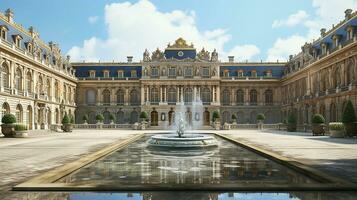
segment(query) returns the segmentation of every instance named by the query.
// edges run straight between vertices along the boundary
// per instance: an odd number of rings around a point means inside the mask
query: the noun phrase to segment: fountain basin
[[[214,136],[207,135],[201,134],[186,134],[181,137],[180,137],[176,134],[159,134],[161,135],[157,135],[151,136],[151,137],[148,141],[148,145],[154,147],[160,147],[181,148],[203,148],[217,146],[217,141]]]

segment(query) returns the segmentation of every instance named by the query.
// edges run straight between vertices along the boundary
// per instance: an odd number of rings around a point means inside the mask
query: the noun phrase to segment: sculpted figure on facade
[[[148,71],[147,67],[144,67],[143,74],[143,76],[148,76]]]
[[[213,62],[217,62],[218,60],[218,52],[217,54],[216,50],[215,48],[211,55],[211,61]]]
[[[209,61],[210,59],[210,53],[203,48],[202,49],[198,54],[197,57],[201,60]]]
[[[149,62],[150,60],[150,54],[148,50],[146,48],[143,54],[143,61],[145,62]]]
[[[164,53],[157,48],[156,51],[155,50],[152,54],[152,56],[151,60],[154,61],[159,61],[164,59],[165,58]]]

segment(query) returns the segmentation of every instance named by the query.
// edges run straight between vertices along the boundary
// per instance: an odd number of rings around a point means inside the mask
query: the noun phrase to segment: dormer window
[[[244,71],[242,70],[238,70],[237,75],[239,77],[243,77],[244,75]]]
[[[223,75],[225,77],[229,77],[229,70],[225,69],[227,70],[224,70]]]
[[[336,34],[332,36],[333,44],[334,47],[338,47],[339,46],[340,38],[341,36]]]
[[[322,50],[321,54],[324,55],[327,53],[327,44],[325,43],[321,43],[321,52]]]
[[[31,43],[27,43],[27,50],[30,54],[31,53],[33,52],[33,48]]]
[[[158,67],[152,67],[151,70],[151,75],[152,77],[156,77],[159,76],[159,71]]]
[[[4,40],[6,40],[7,36],[8,28],[6,26],[2,25],[0,27],[0,38]]]
[[[137,71],[135,70],[131,70],[131,76],[132,78],[136,78],[137,76]]]
[[[124,78],[124,71],[123,70],[119,70],[118,73],[118,78]]]
[[[14,36],[14,41],[15,45],[17,48],[21,48],[21,44],[22,36],[20,35],[14,35],[13,38]]]
[[[95,78],[96,76],[96,71],[94,70],[90,70],[89,72],[90,78]]]
[[[252,70],[251,73],[251,77],[256,78],[257,76],[257,71],[256,70]]]
[[[346,30],[347,30],[347,40],[349,40],[353,39],[353,26],[348,26]]]
[[[109,78],[109,71],[108,70],[104,70],[103,73],[104,78]]]

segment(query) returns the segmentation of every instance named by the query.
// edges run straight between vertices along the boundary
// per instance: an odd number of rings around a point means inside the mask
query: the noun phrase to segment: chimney
[[[323,28],[320,30],[321,36],[322,37],[324,37],[326,34],[326,30],[327,29]]]
[[[234,62],[234,56],[228,56],[229,62],[232,63]]]
[[[345,19],[348,20],[351,18],[352,14],[352,9],[346,9],[345,12]]]
[[[133,56],[127,56],[127,61],[128,63],[132,63]]]
[[[6,16],[9,23],[13,23],[13,17],[14,13],[13,12],[10,8],[5,11],[5,16]]]

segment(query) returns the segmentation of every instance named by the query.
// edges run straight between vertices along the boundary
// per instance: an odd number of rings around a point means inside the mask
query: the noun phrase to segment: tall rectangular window
[[[174,67],[170,67],[169,70],[169,77],[175,77],[176,75],[176,68]]]
[[[210,76],[209,72],[209,70],[210,72],[209,67],[203,67],[202,70],[202,76],[205,77],[209,77]]]
[[[119,70],[118,73],[118,78],[124,78],[124,71],[123,70]]]
[[[158,77],[159,75],[159,71],[157,67],[152,67],[151,70],[151,76],[154,77]]]
[[[93,70],[91,71],[90,72],[90,78],[95,78],[96,76],[96,74],[94,70]]]
[[[104,73],[104,78],[109,78],[109,71],[105,70]]]
[[[192,67],[187,67],[185,70],[185,77],[192,77],[193,75],[193,71]]]
[[[137,76],[137,71],[135,70],[131,70],[131,76],[132,78],[136,78]]]

